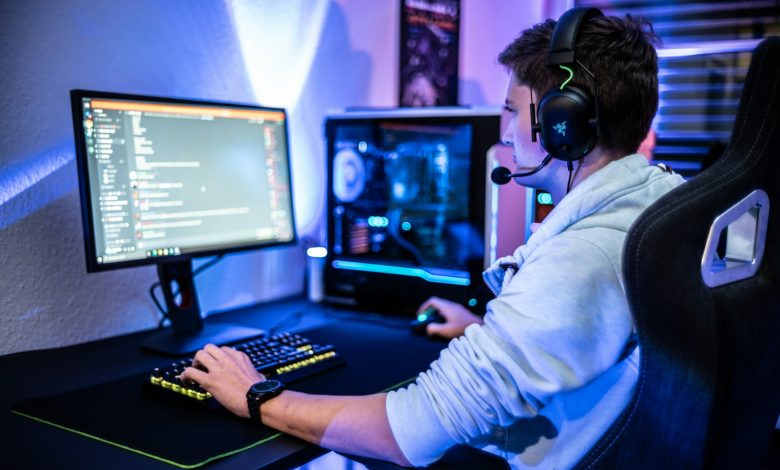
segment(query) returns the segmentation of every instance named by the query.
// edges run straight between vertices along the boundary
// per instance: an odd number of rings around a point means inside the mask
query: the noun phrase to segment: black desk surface
[[[126,468],[173,469],[168,464],[10,413],[11,404],[22,399],[65,392],[148,371],[159,365],[169,363],[171,359],[141,350],[140,345],[151,332],[142,332],[63,348],[19,353],[0,357],[0,373],[3,391],[0,398],[0,459],[4,468]],[[288,299],[218,315],[217,319],[268,329],[278,324],[278,330],[300,332],[326,325],[338,325],[342,342],[349,337],[350,330],[365,332],[367,325],[379,332],[384,331],[397,341],[400,335],[407,335],[403,339],[404,349],[419,352],[424,363],[429,363],[446,344],[442,342],[433,344],[430,340],[412,335],[407,328],[408,319],[382,317],[362,312],[350,312],[317,306],[300,299]],[[300,464],[322,453],[322,449],[286,435],[254,448],[211,463],[201,468],[216,469],[256,468],[262,466],[287,467]],[[367,374],[381,374],[387,365],[371,370],[350,366],[348,357],[347,364],[339,374],[343,387],[338,392],[345,394],[371,392],[358,385]],[[325,373],[308,383],[308,379],[291,388],[314,392],[329,373]],[[412,369],[401,373],[411,379],[424,367],[417,365]],[[364,353],[370,357],[382,348],[381,335],[376,339],[375,352],[368,350]],[[408,369],[409,365],[397,364]]]

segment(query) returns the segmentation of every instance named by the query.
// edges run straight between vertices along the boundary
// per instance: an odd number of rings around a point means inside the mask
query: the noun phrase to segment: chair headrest
[[[729,145],[721,160],[740,159],[743,164],[751,166],[757,162],[751,161],[763,157],[767,159],[772,152],[766,152],[766,146],[780,134],[780,123],[778,119],[780,115],[780,37],[771,37],[762,41],[754,52],[745,82]]]

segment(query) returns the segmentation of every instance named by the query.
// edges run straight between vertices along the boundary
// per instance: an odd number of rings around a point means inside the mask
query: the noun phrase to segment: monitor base
[[[181,356],[193,353],[209,343],[221,345],[237,342],[265,334],[264,330],[227,323],[204,323],[203,329],[187,334],[176,334],[169,328],[155,333],[146,339],[142,345],[142,349],[172,356]]]

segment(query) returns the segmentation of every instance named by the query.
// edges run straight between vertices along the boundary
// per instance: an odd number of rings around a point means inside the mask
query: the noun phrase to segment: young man
[[[428,331],[454,338],[429,370],[420,374],[416,383],[396,392],[359,397],[316,396],[286,390],[258,406],[263,424],[331,449],[388,460],[403,465],[425,465],[437,459],[452,445],[464,442],[504,456],[514,467],[568,468],[577,463],[627,405],[637,379],[637,352],[632,343],[632,321],[622,286],[621,259],[624,237],[633,220],[648,206],[683,180],[649,165],[644,157],[635,153],[649,129],[658,102],[657,59],[648,25],[631,18],[597,17],[583,22],[576,45],[576,59],[589,73],[577,70],[569,84],[585,90],[598,100],[600,125],[597,146],[571,166],[555,158],[533,175],[517,178],[518,183],[550,192],[558,205],[523,247],[486,273],[486,280],[498,297],[489,303],[483,325],[462,307],[440,299],[430,299],[448,321]],[[517,172],[528,172],[543,163],[547,152],[531,139],[530,104],[566,81],[567,72],[545,66],[555,22],[550,19],[525,31],[498,58],[511,74],[505,105],[512,118],[502,140],[513,147]],[[248,418],[247,390],[265,379],[253,369],[247,357],[232,349],[209,345],[195,355],[195,368],[187,368],[181,378],[198,382],[233,413]]]

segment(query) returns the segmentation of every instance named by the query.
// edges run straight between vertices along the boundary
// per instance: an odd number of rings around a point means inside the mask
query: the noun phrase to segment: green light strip
[[[88,438],[132,452],[183,469],[192,469],[200,467],[213,461],[233,455],[263,444],[279,437],[284,433],[279,432],[255,443],[249,445],[238,449],[214,456],[198,463],[189,465],[182,464],[130,447],[80,431],[64,426],[11,409],[12,413],[32,420]],[[408,384],[416,380],[416,376],[384,389],[382,392],[387,392]]]
[[[572,69],[568,67],[563,65],[559,65],[560,68],[569,72],[569,76],[560,87],[561,90],[573,79],[574,75],[574,73]]]
[[[267,442],[284,435],[280,432],[255,443],[220,455],[214,456],[196,464],[188,465],[182,464],[136,449],[111,441],[80,431],[73,429],[42,419],[13,410],[11,410],[12,413],[60,429],[74,433],[81,436],[89,438],[141,455],[184,469],[191,469],[199,467],[209,463],[215,460],[230,456],[239,453]]]

